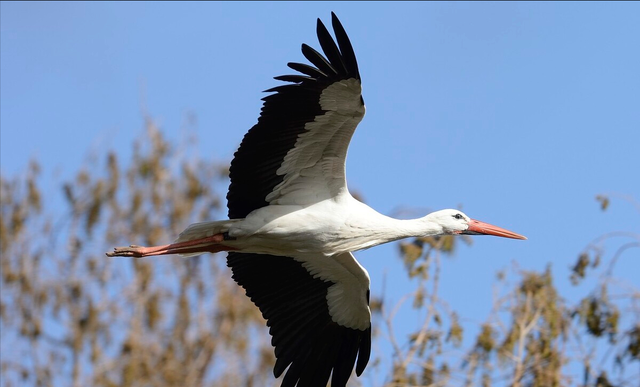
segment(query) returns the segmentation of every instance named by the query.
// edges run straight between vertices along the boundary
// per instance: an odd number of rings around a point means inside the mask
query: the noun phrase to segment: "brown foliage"
[[[261,315],[231,278],[222,255],[208,255],[192,258],[166,257],[149,259],[105,258],[105,248],[130,242],[147,246],[170,241],[187,225],[196,221],[224,217],[219,193],[213,189],[227,177],[227,163],[185,159],[188,149],[177,149],[167,141],[149,118],[143,136],[134,144],[131,162],[124,166],[115,152],[98,155],[61,186],[62,213],[53,206],[57,193],[41,191],[39,163],[32,161],[23,177],[1,178],[0,234],[1,278],[0,318],[2,323],[2,384],[8,387],[25,385],[118,386],[253,386],[277,385],[270,372],[274,359]],[[640,246],[640,236],[632,233],[616,233],[629,239],[610,257],[600,243],[611,235],[600,236],[581,253],[568,278],[574,285],[599,273],[599,286],[572,306],[558,293],[550,267],[543,272],[516,270],[498,275],[500,287],[492,310],[467,349],[464,334],[471,324],[447,305],[438,294],[442,256],[453,255],[459,242],[470,243],[470,238],[420,238],[399,245],[408,275],[417,285],[409,297],[413,308],[426,314],[423,323],[405,338],[397,338],[392,322],[402,302],[390,308],[380,299],[372,298],[371,309],[384,317],[393,351],[393,367],[386,379],[388,386],[576,386],[637,386],[637,374],[626,372],[640,362],[640,294],[636,288],[621,288],[611,275],[611,267],[628,249]],[[584,370],[582,379],[568,373],[567,366],[578,363]],[[603,211],[612,203],[608,196],[597,197]]]
[[[401,304],[385,313],[388,331],[395,349],[393,374],[388,386],[418,385],[423,386],[490,386],[494,385],[518,387],[587,386],[635,386],[639,376],[632,366],[639,363],[640,333],[640,291],[636,288],[623,286],[611,276],[612,268],[618,258],[628,249],[640,246],[640,236],[633,233],[613,233],[599,237],[581,253],[569,276],[570,282],[575,285],[596,272],[604,261],[609,261],[609,268],[600,272],[601,281],[597,288],[575,305],[568,304],[557,291],[550,266],[543,272],[523,271],[516,268],[512,273],[499,273],[500,296],[495,299],[492,311],[486,321],[480,325],[471,348],[460,354],[458,350],[463,340],[463,329],[455,312],[449,310],[445,301],[438,297],[438,288],[441,254],[450,255],[455,249],[456,238],[421,238],[399,245],[410,278],[418,279],[418,288],[413,294],[413,307],[426,309],[427,314],[424,324],[408,336],[408,347],[405,351],[393,332],[393,320]],[[613,236],[629,238],[613,255],[608,255],[600,243]],[[608,196],[599,195],[597,199],[603,211],[611,204]],[[583,375],[577,375],[569,370],[582,366]],[[609,293],[612,288],[618,291],[616,298],[612,298]],[[623,308],[627,310],[626,316],[620,312]],[[508,283],[515,276],[516,283]]]
[[[62,184],[62,196],[67,210],[53,217],[44,206],[55,194],[40,189],[38,164],[33,161],[25,177],[3,178],[0,232],[2,259],[2,283],[1,314],[3,330],[3,346],[11,349],[2,355],[2,381],[7,387],[27,385],[160,386],[203,386],[208,385],[225,386],[275,384],[269,371],[273,361],[272,350],[264,334],[252,335],[253,329],[264,324],[258,311],[230,278],[223,256],[177,257],[138,260],[105,258],[106,246],[119,245],[128,240],[148,245],[171,240],[189,223],[221,215],[220,196],[214,191],[212,182],[223,182],[227,169],[214,162],[181,158],[177,155],[189,153],[171,146],[151,120],[147,120],[145,135],[134,145],[131,166],[123,167],[114,151],[100,156],[77,172],[73,179]]]

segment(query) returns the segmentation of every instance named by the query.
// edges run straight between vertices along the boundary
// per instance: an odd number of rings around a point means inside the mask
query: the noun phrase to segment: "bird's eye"
[[[453,216],[454,218],[459,220],[464,218],[463,217],[462,215],[458,213],[459,214],[456,214]]]

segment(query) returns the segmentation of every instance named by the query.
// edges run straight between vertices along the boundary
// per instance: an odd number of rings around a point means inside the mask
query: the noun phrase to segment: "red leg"
[[[225,240],[223,234],[217,234],[212,236],[188,241],[164,245],[148,247],[132,245],[128,247],[116,247],[113,252],[106,253],[107,256],[112,257],[116,256],[125,257],[135,257],[137,258],[151,256],[175,254],[183,254],[201,252],[209,252],[213,253],[222,251],[237,250],[237,249],[219,244]]]

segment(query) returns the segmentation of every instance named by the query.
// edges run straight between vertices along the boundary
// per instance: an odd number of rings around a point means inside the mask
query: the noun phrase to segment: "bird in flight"
[[[258,122],[246,134],[231,163],[228,195],[228,220],[202,222],[190,225],[172,244],[151,247],[133,246],[116,248],[107,256],[142,257],[172,254],[193,255],[226,251],[233,279],[241,286],[266,319],[276,356],[274,375],[278,377],[287,371],[282,382],[283,387],[326,386],[330,378],[332,387],[345,386],[353,370],[360,376],[368,363],[371,349],[371,314],[369,306],[369,275],[354,257],[352,252],[404,238],[458,234],[489,235],[526,240],[522,235],[470,218],[459,210],[444,209],[413,220],[399,220],[381,214],[351,196],[347,188],[345,165],[349,141],[366,111],[361,90],[361,79],[352,45],[339,19],[332,13],[335,42],[321,20],[317,20],[317,35],[324,55],[307,45],[302,44],[302,53],[311,64],[287,63],[300,74],[279,76],[274,79],[288,83],[268,89]]]

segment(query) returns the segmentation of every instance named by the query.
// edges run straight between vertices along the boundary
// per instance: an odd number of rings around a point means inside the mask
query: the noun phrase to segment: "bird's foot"
[[[118,247],[114,248],[113,252],[107,252],[106,255],[110,257],[132,257],[139,258],[151,255],[156,255],[161,250],[166,250],[166,246],[147,247],[135,245],[131,245],[127,247]]]

